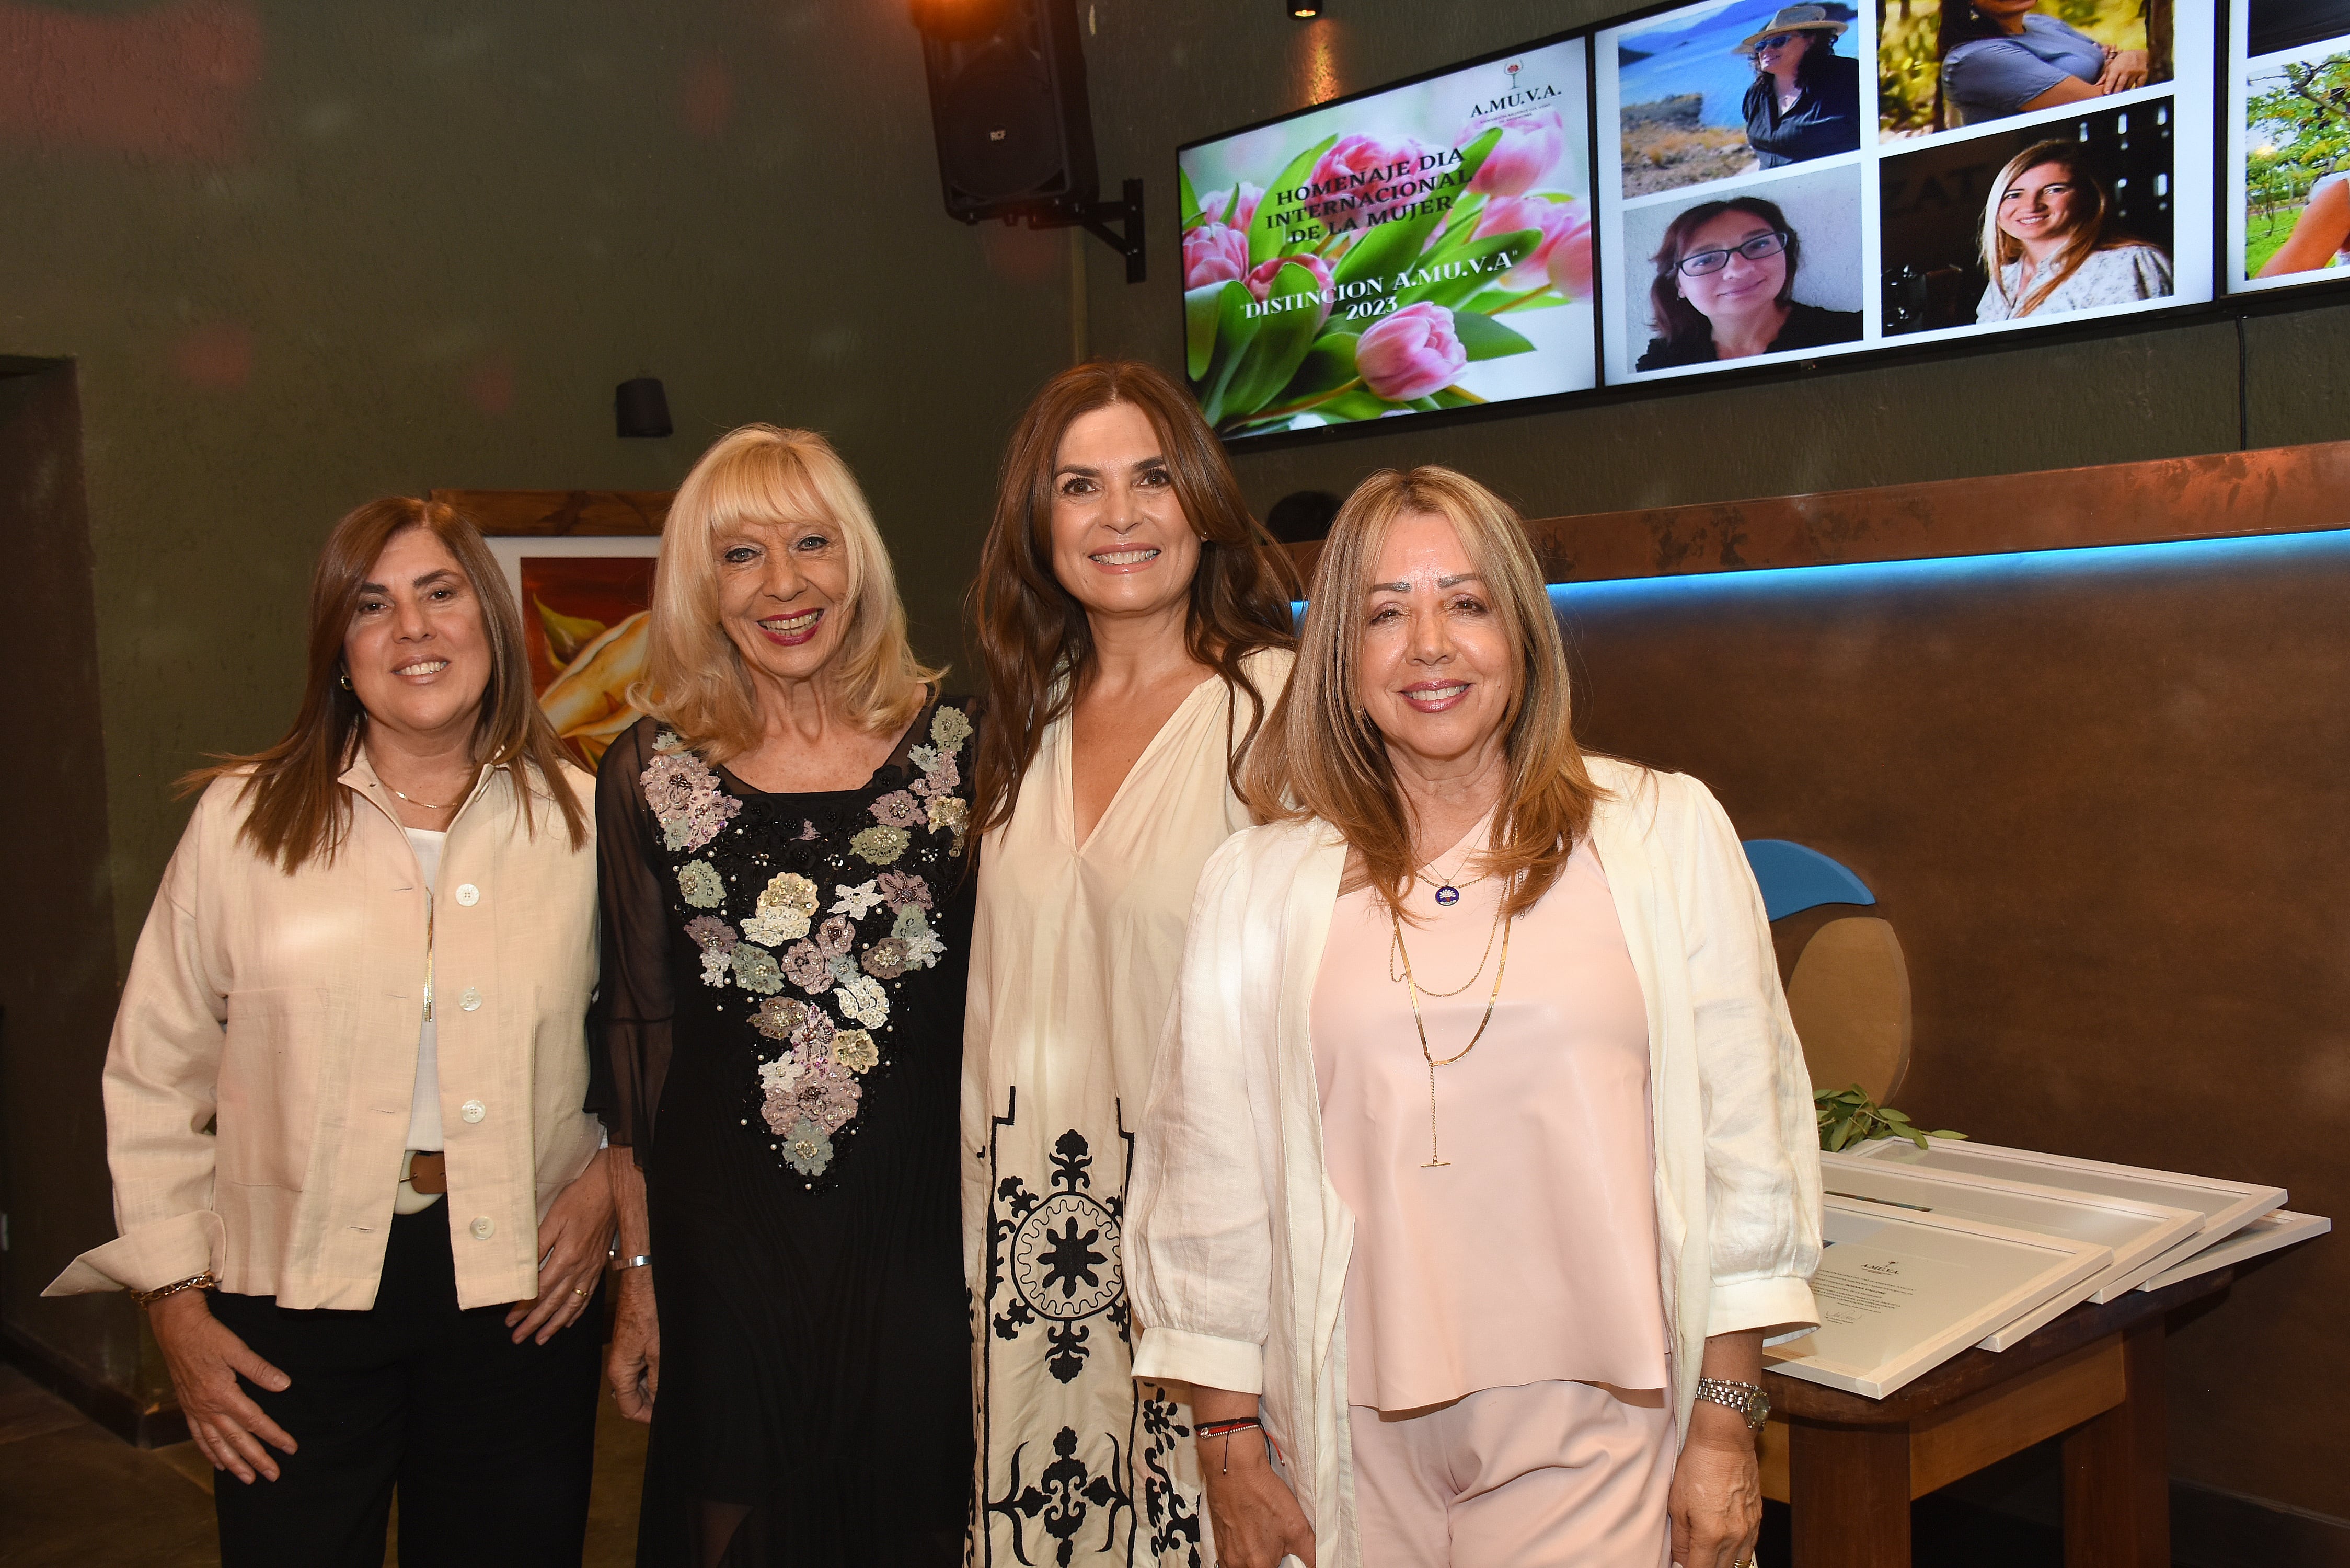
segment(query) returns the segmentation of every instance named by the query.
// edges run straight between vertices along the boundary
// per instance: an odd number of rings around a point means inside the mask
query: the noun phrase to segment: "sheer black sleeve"
[[[603,1119],[613,1145],[632,1147],[641,1167],[652,1143],[654,1118],[672,1050],[673,982],[668,915],[653,854],[656,828],[643,794],[641,776],[650,759],[657,722],[647,718],[619,737],[601,759],[596,790],[600,919],[600,974],[594,1024],[590,1109]]]

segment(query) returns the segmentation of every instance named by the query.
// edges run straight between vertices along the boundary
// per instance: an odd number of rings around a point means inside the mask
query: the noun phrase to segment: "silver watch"
[[[1761,1432],[1767,1420],[1772,1404],[1765,1390],[1758,1386],[1701,1376],[1697,1385],[1696,1397],[1723,1406],[1737,1412],[1746,1420],[1750,1432]]]

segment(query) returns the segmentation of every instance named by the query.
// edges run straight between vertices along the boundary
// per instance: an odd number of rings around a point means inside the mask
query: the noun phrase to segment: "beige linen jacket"
[[[1263,1415],[1316,1536],[1316,1561],[1329,1568],[1357,1563],[1342,1308],[1354,1224],[1326,1175],[1310,1025],[1311,1002],[1345,862],[1345,845],[1328,826],[1314,821],[1252,828],[1231,837],[1207,864],[1195,898],[1180,989],[1137,1144],[1123,1257],[1139,1338],[1133,1375],[1263,1395]],[[1671,1328],[1677,1424],[1685,1430],[1707,1336],[1758,1327],[1787,1338],[1817,1324],[1809,1281],[1820,1260],[1820,1178],[1809,1077],[1782,993],[1763,904],[1727,815],[1697,780],[1594,757],[1593,778],[1608,792],[1590,830],[1647,1002],[1662,1302]]]
[[[369,1309],[375,1298],[408,1132],[426,974],[427,894],[389,793],[362,757],[340,780],[355,794],[348,835],[331,862],[315,857],[289,877],[239,841],[242,775],[217,780],[205,791],[165,873],[131,964],[107,1056],[104,1093],[119,1238],[76,1259],[45,1293],[157,1287],[211,1269],[229,1293],[274,1296],[286,1308]],[[432,1210],[450,1224],[460,1304],[469,1309],[536,1295],[538,1221],[553,1199],[597,1154],[599,1125],[582,1109],[588,1084],[586,1013],[597,971],[596,859],[592,836],[576,851],[552,799],[534,802],[535,836],[525,831],[511,770],[488,769],[451,823],[432,917],[438,1069],[446,1137],[448,1196]],[[563,778],[593,819],[592,781],[567,767]]]

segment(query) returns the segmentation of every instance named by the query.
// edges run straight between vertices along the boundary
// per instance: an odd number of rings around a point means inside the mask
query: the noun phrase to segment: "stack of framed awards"
[[[1879,1399],[1970,1347],[2003,1351],[2081,1303],[2107,1303],[2132,1290],[2153,1290],[2324,1233],[2328,1219],[2284,1211],[2282,1189],[1952,1140],[1929,1139],[1925,1147],[1892,1138],[1821,1157],[1825,1202],[1823,1262],[1813,1283],[1822,1319],[1818,1330],[1765,1351],[1772,1370]]]

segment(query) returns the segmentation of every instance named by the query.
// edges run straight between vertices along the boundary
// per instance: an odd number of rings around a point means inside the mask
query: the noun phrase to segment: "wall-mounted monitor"
[[[2230,291],[2260,291],[2350,277],[2350,0],[2241,0],[2230,10],[2227,73],[2227,154],[2223,168],[2227,234],[2224,268]]]
[[[1187,373],[1208,421],[1227,441],[1579,391],[1596,385],[1586,40],[1577,37],[1494,56],[1180,149]]]
[[[1750,0],[1703,0],[1598,30],[1594,38],[1606,379],[1611,385],[1991,334],[2204,302],[2211,299],[2212,6],[2189,0],[2070,0],[2059,6],[1988,0],[1914,0],[1899,8]]]

